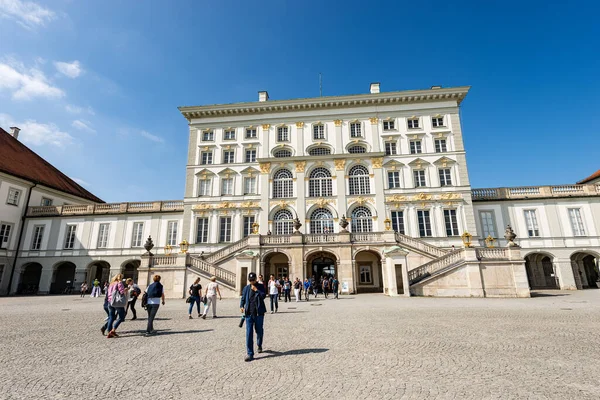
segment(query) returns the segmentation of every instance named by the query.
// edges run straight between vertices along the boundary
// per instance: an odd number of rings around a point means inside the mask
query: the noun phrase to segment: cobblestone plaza
[[[87,399],[103,398],[206,399],[294,398],[311,399],[434,399],[509,399],[513,398],[596,399],[600,393],[600,365],[598,332],[600,328],[600,291],[590,290],[573,292],[546,292],[529,299],[392,298],[381,295],[362,295],[297,303],[280,303],[279,313],[266,315],[264,350],[253,362],[245,363],[244,333],[238,326],[239,311],[237,300],[225,300],[218,303],[219,319],[188,320],[185,300],[167,300],[166,306],[160,308],[155,327],[160,334],[144,338],[145,313],[138,305],[140,320],[124,322],[119,329],[121,337],[109,340],[102,336],[99,329],[105,315],[102,309],[102,300],[72,296],[4,298],[0,300],[0,331],[4,360],[0,369],[0,399]]]

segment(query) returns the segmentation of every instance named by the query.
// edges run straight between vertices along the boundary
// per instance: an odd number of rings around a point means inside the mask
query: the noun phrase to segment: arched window
[[[309,155],[314,156],[324,155],[328,155],[331,154],[331,150],[329,148],[325,147],[316,147],[309,150]]]
[[[366,207],[360,206],[354,209],[352,213],[352,232],[372,232],[373,227],[371,210]]]
[[[370,194],[370,189],[369,174],[367,168],[361,165],[356,165],[350,169],[349,174],[349,195],[355,195]]]
[[[310,220],[310,232],[314,234],[333,233],[333,218],[332,214],[329,210],[322,208],[318,208],[311,213]]]
[[[293,197],[293,179],[292,174],[289,170],[285,169],[281,169],[275,173],[273,181],[273,198],[286,198]]]
[[[364,146],[357,145],[350,147],[348,150],[349,153],[366,153],[366,149]]]
[[[273,219],[274,221],[274,235],[287,235],[292,234],[293,228],[293,217],[292,213],[288,210],[283,209],[276,212]]]
[[[289,150],[280,150],[274,153],[274,157],[278,158],[291,157],[292,155],[291,151]]]
[[[319,167],[314,169],[310,174],[309,181],[309,197],[317,197],[332,196],[332,179],[330,171],[328,169]]]

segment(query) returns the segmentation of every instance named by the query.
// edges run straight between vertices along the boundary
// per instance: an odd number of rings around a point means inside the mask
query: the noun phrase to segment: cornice
[[[409,103],[417,103],[454,100],[459,104],[464,100],[471,86],[461,86],[463,87],[417,90],[355,95],[322,97],[300,99],[224,104],[201,106],[191,106],[177,107],[183,116],[189,121],[193,119],[226,116],[233,116],[272,113],[307,110],[330,109],[378,105]]]

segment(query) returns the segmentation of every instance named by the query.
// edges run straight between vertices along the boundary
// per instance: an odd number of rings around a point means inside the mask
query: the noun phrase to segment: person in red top
[[[107,325],[107,330],[109,331],[107,338],[119,337],[116,332],[118,327],[125,319],[125,307],[128,301],[126,301],[121,305],[113,305],[113,299],[117,292],[127,298],[126,289],[122,282],[123,278],[123,274],[118,274],[113,277],[110,285],[107,290],[108,305],[109,311],[109,317]],[[118,314],[118,320],[114,320]]]

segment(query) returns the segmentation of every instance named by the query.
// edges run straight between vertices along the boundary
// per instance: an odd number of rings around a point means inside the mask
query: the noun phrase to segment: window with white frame
[[[211,180],[209,179],[204,179],[204,178],[198,180],[198,197],[206,196],[210,196],[211,194]]]
[[[447,144],[446,139],[435,139],[434,143],[435,145],[435,151],[436,153],[440,153],[447,152]]]
[[[369,265],[361,265],[359,266],[360,272],[360,283],[363,284],[368,284],[372,283],[371,270],[371,266]]]
[[[389,141],[385,142],[385,151],[386,155],[396,155],[397,153],[397,143],[394,141]]]
[[[231,227],[232,218],[228,216],[226,217],[220,217],[219,241],[220,243],[227,242],[231,242],[231,235],[232,225]]]
[[[97,244],[97,248],[101,249],[103,248],[107,248],[108,246],[108,239],[110,223],[102,223],[98,225],[100,226],[99,227]]]
[[[351,222],[352,232],[358,233],[363,232],[372,232],[373,228],[373,221],[371,212],[369,208],[363,206],[359,206],[354,209],[352,213],[352,217]]]
[[[440,186],[452,186],[451,172],[451,168],[441,168],[439,169],[438,169],[440,184]]]
[[[21,194],[21,190],[13,188],[9,188],[8,196],[7,199],[6,203],[10,205],[18,206]]]
[[[418,129],[419,127],[419,119],[417,118],[409,118],[408,120],[407,118],[407,123],[408,129]]]
[[[419,237],[431,237],[432,235],[430,212],[429,210],[417,210],[417,216],[419,231]]]
[[[422,144],[421,140],[412,140],[409,142],[410,148],[410,154],[418,154],[422,153]]]
[[[289,141],[289,133],[287,125],[282,127],[278,127],[277,130],[277,141],[280,142],[285,142]]]
[[[366,147],[359,145],[354,145],[356,146],[351,146],[348,150],[348,152],[353,154],[366,153]]]
[[[328,210],[323,208],[318,208],[311,213],[310,220],[310,231],[312,234],[316,234],[333,233],[333,217],[332,213]]]
[[[8,248],[9,241],[12,230],[13,225],[11,224],[5,223],[1,223],[0,226],[0,248]]]
[[[350,123],[350,137],[354,138],[361,137],[362,137],[362,124],[359,122],[354,122]]]
[[[309,150],[309,155],[314,156],[327,155],[331,154],[331,150],[327,147],[315,147]]]
[[[274,174],[273,183],[273,198],[288,198],[293,197],[293,175],[289,170],[285,169],[281,169]]]
[[[236,133],[234,129],[225,129],[223,133],[223,140],[235,140],[236,136]]]
[[[202,134],[202,141],[214,141],[214,131],[210,130],[206,131],[205,130]]]
[[[292,213],[288,210],[284,210],[277,211],[273,218],[274,230],[275,235],[290,235],[293,231],[293,218]]]
[[[248,163],[252,163],[256,162],[256,149],[246,149],[245,154],[245,162]]]
[[[64,243],[64,249],[73,249],[74,247],[76,236],[76,230],[77,226],[75,225],[67,225],[66,227],[66,231]]]
[[[313,139],[316,140],[320,140],[325,139],[325,128],[323,124],[317,124],[313,125]]]
[[[43,238],[45,227],[44,225],[35,225],[32,240],[31,246],[31,250],[40,250]]]
[[[250,177],[245,177],[244,180],[244,193],[245,195],[250,194],[257,194],[257,178],[252,176]]]
[[[177,245],[178,225],[178,221],[168,221],[167,230],[167,244],[171,246],[173,246]]]
[[[208,218],[204,217],[199,217],[201,218],[197,218],[196,243],[207,243],[208,241],[209,227],[209,222]]]
[[[254,224],[255,220],[255,216],[251,215],[253,216],[244,216],[243,219],[243,237],[247,237],[248,236],[253,232],[253,228],[252,225]]]
[[[405,230],[404,219],[403,211],[392,211],[391,213],[392,229],[396,232],[403,234],[405,234]]]
[[[251,128],[246,128],[245,133],[245,138],[248,139],[253,139],[257,138],[257,129],[253,127]]]
[[[201,153],[201,165],[208,165],[213,164],[213,155],[212,151],[204,151],[202,152]]]
[[[568,208],[568,212],[574,236],[586,236],[585,229],[581,215],[581,210],[578,208]]]
[[[42,197],[41,202],[41,206],[52,206],[53,202],[53,199],[48,198],[44,197]]]
[[[223,164],[230,164],[235,162],[235,154],[233,150],[226,150],[224,151],[223,152]]]
[[[233,195],[233,178],[225,178],[221,180],[222,182],[222,186],[221,195]]]
[[[135,222],[133,225],[132,238],[132,242],[131,247],[142,247],[143,233],[144,223],[142,222]]]
[[[441,127],[445,126],[444,123],[444,117],[442,116],[436,116],[432,117],[432,127]]]
[[[459,231],[457,218],[457,214],[455,209],[447,209],[443,211],[446,231],[446,236],[459,236]]]
[[[536,210],[524,210],[524,214],[526,222],[526,226],[528,231],[528,236],[531,237],[539,237],[540,235],[538,223],[537,219]]]
[[[319,197],[332,196],[332,179],[330,171],[325,168],[319,167],[312,170],[309,176],[309,197]]]
[[[278,158],[282,158],[291,157],[292,155],[291,151],[286,149],[282,150],[279,150],[274,153],[274,157]]]
[[[383,123],[383,129],[384,131],[388,131],[395,130],[395,121],[393,120],[384,120]]]
[[[388,187],[389,189],[400,188],[400,175],[399,171],[388,171]]]
[[[426,185],[425,172],[424,170],[413,170],[414,185],[415,189],[417,187],[425,187]]]
[[[360,165],[356,165],[351,168],[349,172],[349,194],[352,195],[370,194],[370,179],[368,169],[364,166]]]
[[[479,214],[482,227],[482,232],[484,239],[490,236],[495,239],[497,236],[495,224],[495,219],[493,211],[480,211]]]

